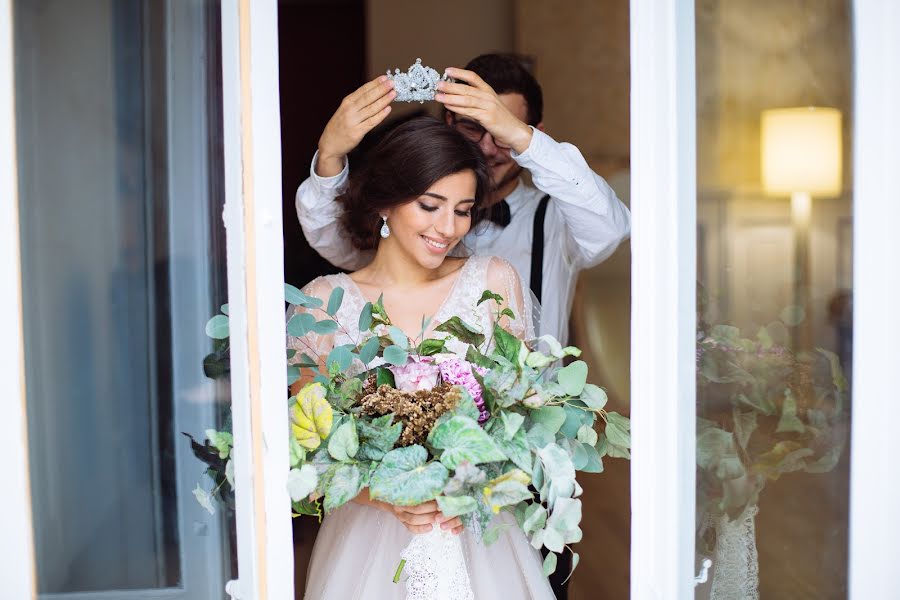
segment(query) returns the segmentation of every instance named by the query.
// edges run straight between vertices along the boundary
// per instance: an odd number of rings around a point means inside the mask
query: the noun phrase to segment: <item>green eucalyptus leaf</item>
[[[207,335],[208,336],[214,339],[223,339],[228,338],[230,334],[229,325],[229,317],[225,315],[216,315],[207,322],[205,330]]]
[[[300,368],[295,365],[287,365],[286,370],[287,382],[288,387],[300,379]]]
[[[329,297],[326,313],[331,316],[334,316],[339,310],[343,300],[344,292],[343,288],[339,287],[335,287],[332,291]]]
[[[506,456],[486,432],[480,427],[476,421],[464,416],[455,416],[450,419],[436,426],[429,435],[428,440],[433,447],[444,450],[440,458],[441,463],[449,469],[455,469],[460,462],[465,461],[474,464],[507,460]]]
[[[290,304],[301,306],[305,303],[307,296],[295,286],[285,283],[284,286],[284,293],[285,301]]]
[[[595,410],[600,410],[604,408],[608,400],[605,390],[593,384],[588,383],[584,385],[580,398],[588,408]]]
[[[557,374],[557,379],[567,395],[574,397],[579,396],[583,391],[586,381],[588,369],[587,365],[584,361],[578,360],[559,370]]]
[[[407,363],[408,356],[408,352],[402,348],[394,345],[386,347],[383,353],[383,358],[388,363],[397,366],[401,366]]]
[[[358,328],[360,332],[368,331],[373,321],[373,314],[372,310],[373,306],[371,302],[366,302],[360,314],[358,322]]]
[[[287,331],[290,336],[295,337],[302,337],[314,330],[316,323],[316,319],[312,314],[304,312],[300,312],[293,315],[287,324]]]
[[[545,406],[541,408],[531,411],[531,417],[534,422],[544,425],[551,434],[556,434],[565,422],[567,416],[565,411],[562,406]]]
[[[386,454],[370,478],[370,494],[372,498],[400,506],[412,506],[431,500],[438,496],[449,478],[449,472],[439,461],[427,462],[428,454],[425,448],[419,445],[412,445],[407,447],[394,449]]]
[[[338,325],[336,321],[329,319],[324,319],[316,322],[312,329],[313,332],[320,335],[326,335],[334,333],[338,329]]]
[[[380,349],[380,342],[379,338],[373,336],[368,339],[360,350],[359,355],[360,360],[365,364],[368,364],[374,360]]]
[[[389,334],[392,341],[396,346],[404,350],[408,350],[409,344],[408,339],[404,332],[399,328],[395,326],[391,326],[389,329]]]
[[[577,432],[576,439],[580,442],[593,446],[598,442],[598,434],[593,428],[587,425],[583,425]]]
[[[549,577],[550,575],[554,573],[557,567],[557,554],[553,552],[548,552],[543,562],[543,573],[545,577]]]
[[[522,526],[523,531],[527,534],[530,534],[544,528],[547,518],[547,510],[540,504],[535,502],[528,505],[524,515],[524,520]]]
[[[230,308],[228,303],[224,304],[220,307],[221,312],[225,315],[229,315],[229,312]]]
[[[536,423],[527,431],[527,441],[530,447],[536,450],[540,450],[550,444],[554,443],[555,439],[555,435],[547,427],[540,423]]]
[[[211,495],[206,491],[202,489],[198,483],[196,487],[193,491],[193,494],[200,505],[209,512],[210,515],[215,515],[215,510],[212,501]]]
[[[336,347],[331,351],[326,359],[326,366],[331,369],[332,364],[337,363],[339,371],[346,371],[351,366],[353,358],[350,348],[346,345],[342,345]]]
[[[582,471],[590,473],[602,473],[604,469],[601,456],[596,447],[594,446],[583,445],[583,448],[587,456],[587,463],[582,467]]]

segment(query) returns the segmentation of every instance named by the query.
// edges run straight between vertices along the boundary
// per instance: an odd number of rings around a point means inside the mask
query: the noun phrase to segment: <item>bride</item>
[[[336,317],[344,328],[335,333],[306,339],[324,357],[334,347],[358,338],[357,318],[364,304],[383,296],[383,304],[393,323],[412,339],[418,338],[423,322],[430,319],[426,337],[440,337],[429,329],[454,316],[490,332],[497,311],[508,306],[518,318],[501,324],[523,339],[533,334],[530,297],[525,291],[513,266],[498,257],[457,258],[449,255],[478,221],[478,209],[490,183],[485,160],[477,146],[449,126],[425,116],[401,124],[371,151],[365,166],[353,172],[340,199],[342,228],[358,251],[375,251],[372,261],[357,272],[319,277],[304,287],[305,294],[327,301],[334,287],[344,288],[344,300]],[[309,600],[391,599],[416,598],[416,582],[392,582],[401,554],[415,535],[430,532],[434,526],[459,538],[468,585],[475,599],[553,599],[550,584],[542,572],[541,558],[507,512],[497,515],[492,526],[507,524],[497,541],[488,546],[463,526],[459,518],[444,518],[433,501],[416,506],[395,506],[370,499],[366,488],[353,501],[325,516],[316,541],[309,567],[305,598]],[[435,571],[450,569],[454,561],[429,556],[425,562]],[[493,301],[477,304],[483,291],[489,289],[506,299],[499,308]],[[428,574],[404,574],[427,580]],[[300,348],[298,340],[289,340],[291,347]],[[305,310],[292,306],[291,313]],[[447,340],[453,351],[455,340]]]

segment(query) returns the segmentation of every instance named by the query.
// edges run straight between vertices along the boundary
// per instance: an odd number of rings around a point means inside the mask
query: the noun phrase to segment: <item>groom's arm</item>
[[[530,171],[534,185],[553,198],[550,208],[559,212],[564,220],[569,236],[568,250],[570,259],[577,268],[587,268],[595,265],[607,258],[630,233],[630,211],[618,198],[606,181],[591,169],[576,146],[558,142],[542,131],[534,128],[529,146],[521,153],[511,152],[511,156],[521,166]]]
[[[354,248],[340,226],[341,206],[334,200],[345,188],[349,173],[349,166],[345,157],[342,170],[336,175],[324,177],[317,173],[316,169],[319,152],[312,159],[309,177],[299,187],[296,194],[295,204],[298,218],[305,236],[310,246],[324,258],[337,267],[348,270],[355,270],[367,264],[371,259],[370,253],[361,253]]]

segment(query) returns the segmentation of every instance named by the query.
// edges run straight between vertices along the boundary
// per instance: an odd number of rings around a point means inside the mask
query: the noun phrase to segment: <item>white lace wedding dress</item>
[[[498,540],[488,546],[467,529],[457,537],[438,533],[427,534],[410,547],[413,535],[391,514],[363,505],[349,503],[325,516],[317,538],[309,566],[305,600],[431,600],[438,598],[489,600],[552,600],[554,596],[548,581],[543,575],[541,554],[532,547],[509,513],[500,512],[490,526],[506,525]],[[488,333],[494,325],[489,302],[475,306],[485,289],[489,289],[504,297],[518,318],[503,325],[524,339],[533,335],[530,295],[524,292],[514,269],[507,261],[493,257],[472,257],[464,264],[448,296],[432,319],[430,329],[455,315]],[[327,352],[330,347],[359,341],[358,316],[367,300],[350,277],[340,274],[317,278],[304,288],[304,293],[327,300],[333,288],[342,287],[345,294],[337,318],[345,330],[331,335],[304,339],[304,343],[313,344],[318,352]],[[409,559],[398,584],[392,581],[405,548]],[[300,353],[307,350],[296,338],[288,343]],[[461,350],[456,340],[447,340],[450,350]],[[438,337],[442,334],[429,333],[427,337]],[[292,307],[288,314],[302,310]]]

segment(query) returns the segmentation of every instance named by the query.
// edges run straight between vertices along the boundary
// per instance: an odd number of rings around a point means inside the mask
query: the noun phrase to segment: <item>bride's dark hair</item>
[[[346,189],[337,199],[344,207],[340,222],[354,247],[362,251],[377,248],[381,223],[380,213],[386,209],[407,203],[419,197],[441,178],[471,169],[476,179],[475,204],[472,211],[472,227],[484,212],[478,209],[490,185],[490,177],[486,161],[478,146],[451,127],[433,117],[417,117],[398,126],[366,154],[364,166],[352,170]]]

